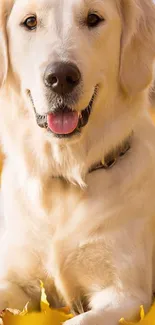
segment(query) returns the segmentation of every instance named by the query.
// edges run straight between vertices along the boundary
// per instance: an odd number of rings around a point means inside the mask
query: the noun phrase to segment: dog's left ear
[[[8,61],[7,48],[6,41],[4,36],[4,32],[1,27],[1,24],[0,26],[0,88],[2,87],[6,79],[8,70]]]
[[[0,88],[1,88],[5,81],[7,77],[8,69],[8,53],[7,28],[7,19],[11,11],[13,4],[13,0],[0,0]]]
[[[123,29],[121,49],[120,70],[120,75],[121,85],[127,94],[135,94],[142,91],[149,86],[152,80],[153,74],[153,65],[155,57],[155,6],[151,0],[120,0],[120,11],[122,18]]]

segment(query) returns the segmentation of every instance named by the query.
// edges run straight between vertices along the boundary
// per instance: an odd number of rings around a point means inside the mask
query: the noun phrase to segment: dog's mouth
[[[81,129],[86,126],[89,120],[92,110],[95,98],[96,98],[98,87],[95,87],[95,89],[92,97],[88,105],[85,109],[80,112],[74,110],[70,107],[65,105],[59,106],[54,112],[50,112],[45,115],[39,115],[36,111],[31,93],[29,91],[29,95],[31,99],[34,109],[37,123],[40,127],[45,128],[50,132],[52,132],[55,136],[60,138],[64,137],[68,137],[76,133],[80,133]]]
[[[76,132],[80,132],[81,128],[85,127],[87,124],[89,120],[90,114],[91,114],[94,101],[96,92],[95,91],[89,103],[89,104],[85,109],[80,112],[73,110],[69,107],[68,106],[60,107],[55,113],[51,113],[51,111],[47,116],[47,121],[48,129],[56,135],[59,136],[69,136]]]

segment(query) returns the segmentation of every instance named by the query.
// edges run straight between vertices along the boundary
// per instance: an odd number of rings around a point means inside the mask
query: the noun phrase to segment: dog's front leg
[[[132,320],[139,320],[140,307],[142,304],[147,312],[149,308],[151,303],[151,297],[148,297],[140,290],[136,292],[136,297],[128,296],[128,293],[120,294],[116,293],[111,287],[111,289],[107,289],[102,292],[98,293],[96,297],[94,307],[92,303],[92,308],[90,311],[80,315],[66,322],[65,321],[65,325],[118,325],[121,318],[123,317],[127,320],[131,321]],[[108,297],[109,294],[109,302],[106,307],[104,303]],[[103,307],[101,306],[103,301]],[[112,293],[113,290],[113,295]]]
[[[1,243],[0,250],[0,311],[8,308],[22,310],[25,305],[29,302],[31,308],[38,308],[40,299],[40,288],[39,277],[41,280],[41,272],[39,263],[37,255],[28,245],[19,245],[13,241],[9,241],[9,236],[8,234]]]
[[[0,311],[1,311],[7,308],[16,309],[22,311],[24,307],[28,303],[30,298],[29,297],[19,285],[20,284],[15,284],[10,282],[10,281],[0,279]]]

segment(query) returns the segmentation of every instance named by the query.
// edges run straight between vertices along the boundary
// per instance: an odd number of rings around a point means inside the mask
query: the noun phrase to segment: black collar
[[[116,148],[112,150],[106,155],[105,155],[104,159],[95,164],[89,169],[89,173],[91,173],[98,170],[103,169],[107,170],[113,167],[121,157],[122,157],[130,150],[131,146],[131,139],[132,135],[129,136],[124,140],[122,144],[117,146]]]

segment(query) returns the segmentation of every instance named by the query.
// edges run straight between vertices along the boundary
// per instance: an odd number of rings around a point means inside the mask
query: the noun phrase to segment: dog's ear
[[[8,62],[7,47],[6,40],[4,35],[4,31],[1,29],[1,25],[0,28],[0,89],[1,87],[4,83],[6,79],[8,70]]]
[[[120,0],[120,12],[122,17],[123,27],[121,46],[120,71],[120,76],[121,84],[124,90],[129,94],[135,94],[145,89],[151,83],[152,79],[154,58],[155,58],[155,7],[152,0]]]
[[[7,28],[7,19],[9,15],[13,4],[13,0],[0,0],[0,87],[3,85],[7,77],[8,69],[8,53]]]

